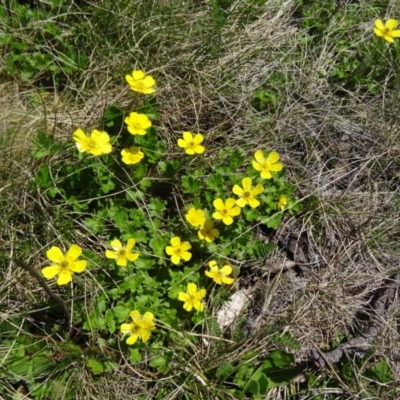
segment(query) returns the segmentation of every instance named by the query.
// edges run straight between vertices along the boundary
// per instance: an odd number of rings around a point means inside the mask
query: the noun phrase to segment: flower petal
[[[167,255],[172,256],[174,253],[174,248],[170,246],[166,246],[165,250],[167,254]]]
[[[217,198],[218,199],[214,200],[213,204],[215,208],[219,211],[224,208],[224,204],[222,200],[223,199]]]
[[[383,32],[380,30],[376,28],[374,28],[374,32],[377,36],[382,37],[383,37]]]
[[[183,260],[185,261],[189,261],[191,259],[192,255],[190,252],[183,252],[182,255]]]
[[[71,260],[75,260],[80,257],[80,256],[82,253],[82,249],[80,246],[73,244],[68,251],[67,256],[68,259]]]
[[[217,268],[218,270],[218,266],[216,261],[214,260],[213,260],[208,263],[208,264],[211,270],[215,270]]]
[[[221,273],[225,275],[230,275],[232,272],[232,267],[228,265],[226,265],[221,268]]]
[[[248,201],[248,203],[251,208],[255,208],[259,206],[260,204],[260,203],[257,199],[253,198],[250,198]]]
[[[244,191],[240,186],[236,185],[234,185],[233,189],[232,187],[232,191],[235,195],[239,196],[242,196]]]
[[[58,277],[57,284],[59,285],[63,285],[67,284],[71,281],[72,277],[72,275],[70,271],[68,270],[61,270]]]
[[[62,269],[58,266],[48,266],[50,267],[46,267],[41,270],[42,275],[47,279],[51,279],[55,277],[61,270]]]
[[[178,265],[180,262],[180,257],[174,254],[173,256],[172,254],[171,261],[172,263],[176,265]]]
[[[181,245],[181,241],[179,237],[177,236],[171,238],[170,243],[174,248],[182,246]]]
[[[273,151],[268,155],[267,159],[267,163],[272,164],[277,162],[280,158],[279,154],[277,152]]]
[[[400,30],[394,30],[391,32],[391,36],[394,37],[400,37]]]
[[[251,192],[253,196],[256,196],[263,193],[264,192],[264,188],[263,185],[259,184],[257,184],[257,185]]]
[[[115,259],[117,258],[117,254],[115,252],[108,250],[106,250],[105,254],[106,258],[111,259]]]
[[[135,243],[135,239],[131,238],[129,239],[128,239],[126,248],[127,252],[132,252],[130,251],[134,248],[136,241]]]
[[[178,139],[178,142],[177,143],[180,148],[186,148],[187,146],[186,140],[185,142],[183,139]]]
[[[241,208],[236,206],[235,207],[231,209],[230,214],[232,216],[237,216],[241,214]]]
[[[130,345],[134,345],[136,342],[138,338],[138,335],[139,334],[135,333],[133,334],[126,340],[126,344]]]
[[[72,263],[70,269],[71,270],[74,272],[79,273],[83,272],[86,268],[87,264],[87,261],[83,260],[79,260]]]
[[[385,29],[385,27],[381,19],[377,19],[376,21],[375,19],[375,27],[379,30],[381,31]]]
[[[139,253],[128,253],[127,255],[126,253],[126,257],[129,261],[133,262],[137,260],[139,256]]]
[[[236,205],[243,208],[244,207],[248,204],[249,200],[244,200],[243,198],[239,198],[241,199],[236,200]]]
[[[236,203],[236,200],[232,198],[228,198],[225,202],[225,204],[226,208],[230,209],[234,207]]]
[[[225,225],[231,225],[233,222],[233,218],[230,216],[226,216],[228,217],[224,217],[223,216],[222,221]]]
[[[193,141],[193,136],[191,132],[187,131],[186,131],[184,132],[183,133],[183,138],[186,142],[190,142]]]
[[[251,191],[252,181],[252,179],[248,177],[246,177],[242,179],[242,184],[244,192],[245,191]]]
[[[390,29],[391,30],[395,29],[398,24],[398,20],[394,19],[389,19],[386,23],[386,28]]]
[[[254,155],[256,161],[261,164],[262,163],[266,160],[265,159],[264,154],[262,150],[257,150]]]
[[[47,258],[51,261],[55,262],[56,263],[61,263],[63,260],[64,262],[64,257],[63,253],[59,247],[53,246],[46,252]]]
[[[129,313],[129,314],[135,324],[137,320],[141,320],[141,315],[139,311],[138,310],[134,310]]]
[[[131,333],[134,330],[135,326],[136,325],[132,324],[131,324],[126,323],[122,324],[120,328],[120,332],[123,334]]]
[[[178,296],[178,300],[183,301],[185,301],[186,302],[188,297],[187,293],[183,292],[179,292]]]
[[[203,303],[199,300],[197,301],[195,301],[193,305],[197,311],[201,311],[199,312],[203,311],[204,307]]]
[[[281,163],[274,163],[274,164],[269,166],[269,169],[274,172],[278,172],[282,170],[283,168],[283,164]]]
[[[189,242],[186,241],[181,244],[181,248],[183,251],[187,251],[187,250],[191,249],[192,246],[191,246]]]
[[[122,267],[126,267],[127,265],[127,259],[124,257],[119,257],[117,260],[117,265]]]
[[[195,144],[199,144],[203,142],[204,138],[202,134],[198,133],[194,136],[193,141]]]
[[[151,333],[149,330],[142,329],[140,333],[141,333],[142,342],[145,343],[149,340]]]
[[[132,72],[132,76],[133,80],[140,80],[144,78],[145,78],[145,72],[141,70],[135,70]]]
[[[194,283],[188,283],[187,288],[187,293],[190,295],[196,295],[197,289],[197,285]]]

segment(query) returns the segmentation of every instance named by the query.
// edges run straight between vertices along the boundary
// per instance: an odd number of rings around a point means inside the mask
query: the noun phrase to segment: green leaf
[[[142,359],[142,357],[139,351],[139,349],[135,348],[129,350],[130,354],[129,359],[132,364],[134,364],[141,361]]]
[[[126,321],[129,317],[130,310],[131,311],[132,311],[130,308],[125,305],[118,305],[113,308],[114,313],[116,318],[117,318],[118,323],[120,323]]]
[[[98,375],[102,373],[104,370],[103,364],[99,362],[93,358],[89,358],[86,364],[86,365],[92,372],[94,375]]]
[[[281,222],[282,218],[282,214],[277,214],[269,218],[265,221],[265,223],[269,228],[276,229],[278,228]]]
[[[202,183],[201,179],[197,178],[193,178],[192,176],[182,176],[182,188],[184,193],[193,194],[197,194],[199,190],[201,187]]]
[[[111,334],[115,332],[116,330],[116,325],[114,317],[114,312],[112,309],[108,309],[105,316],[105,321]]]
[[[32,142],[32,158],[41,158],[55,154],[60,148],[60,147],[55,141],[53,136],[47,134],[40,130],[39,130],[36,137]]]
[[[159,236],[150,240],[149,244],[153,250],[154,254],[159,257],[160,257],[159,264],[163,263],[163,262],[165,255],[165,248],[168,244],[170,239],[168,236]]]

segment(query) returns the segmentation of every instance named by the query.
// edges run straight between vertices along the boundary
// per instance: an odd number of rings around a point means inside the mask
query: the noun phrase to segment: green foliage
[[[52,0],[48,2],[40,2],[34,7],[14,0],[10,0],[5,7],[0,8],[0,25],[4,28],[0,38],[0,42],[5,63],[5,72],[9,75],[23,81],[31,81],[38,82],[43,86],[53,86],[53,78],[56,84],[64,82],[66,77],[71,76],[76,72],[84,69],[88,61],[87,56],[81,52],[73,39],[75,32],[64,32],[65,23],[71,11],[71,1]],[[59,13],[55,19],[54,15],[55,12]]]

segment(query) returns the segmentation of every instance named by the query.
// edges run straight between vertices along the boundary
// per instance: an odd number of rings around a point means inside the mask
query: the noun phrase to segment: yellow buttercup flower
[[[254,169],[261,172],[261,178],[266,179],[270,179],[272,176],[271,172],[280,172],[283,168],[283,164],[277,161],[280,159],[279,154],[273,151],[265,158],[262,150],[259,150],[254,153],[255,160],[252,161],[252,165]]]
[[[144,153],[139,149],[141,148],[134,146],[129,147],[131,148],[125,148],[121,151],[122,159],[123,162],[128,165],[132,165],[138,163],[144,157]]]
[[[131,112],[128,117],[126,117],[124,121],[127,125],[127,128],[129,132],[133,135],[139,135],[144,136],[147,132],[146,130],[152,126],[152,124],[150,120],[147,115],[143,114],[140,114],[136,112]]]
[[[208,242],[213,242],[218,235],[219,235],[219,231],[215,228],[214,227],[214,222],[211,220],[206,220],[202,227],[201,228],[198,232],[198,236],[201,240],[205,240]]]
[[[216,212],[213,213],[213,218],[218,220],[222,220],[223,224],[230,225],[234,222],[232,217],[240,215],[241,211],[240,207],[236,206],[236,201],[232,198],[228,198],[224,203],[221,198],[217,198],[213,203],[214,207],[216,208]]]
[[[181,241],[179,237],[175,236],[175,237],[171,238],[170,242],[171,246],[166,246],[165,250],[168,255],[171,256],[171,262],[176,265],[179,264],[180,260],[183,259],[184,261],[188,261],[191,259],[192,255],[188,250],[192,248],[189,242],[185,241],[181,243]]]
[[[112,148],[109,135],[104,131],[100,131],[93,129],[90,136],[86,136],[85,132],[79,127],[73,134],[73,139],[76,143],[77,148],[79,152],[87,152],[93,155],[98,156],[112,152]]]
[[[46,267],[41,270],[41,272],[46,279],[51,279],[58,275],[57,285],[63,285],[67,284],[71,281],[73,272],[80,273],[86,269],[87,262],[83,260],[78,260],[78,259],[82,253],[82,248],[77,245],[73,244],[65,255],[63,253],[61,249],[55,246],[51,247],[46,254],[49,260],[54,263],[50,266]]]
[[[155,91],[154,86],[156,83],[153,77],[149,75],[146,75],[144,71],[140,70],[134,70],[131,75],[126,75],[125,77],[132,90],[144,94],[153,94]]]
[[[105,255],[108,259],[115,259],[118,266],[125,267],[127,266],[127,261],[133,262],[139,257],[139,253],[132,252],[135,245],[135,240],[130,237],[125,248],[119,240],[115,239],[111,242],[111,246],[114,251],[106,250]]]
[[[189,283],[187,286],[187,292],[180,292],[177,299],[184,302],[183,308],[187,311],[191,311],[193,307],[198,311],[203,311],[204,307],[202,300],[206,295],[206,291],[204,288],[197,291],[197,285],[194,283]]]
[[[283,211],[285,208],[287,204],[287,200],[286,196],[282,195],[279,197],[278,204],[278,210],[279,210]]]
[[[374,33],[378,36],[391,43],[395,43],[393,38],[400,37],[400,30],[395,30],[395,29],[398,24],[398,20],[394,19],[389,19],[384,25],[381,19],[376,19],[375,24]]]
[[[242,179],[242,189],[239,185],[234,185],[233,190],[232,188],[233,193],[240,197],[236,200],[236,204],[240,207],[244,207],[248,205],[252,208],[258,207],[261,203],[254,197],[264,192],[264,188],[261,184],[257,184],[257,186],[253,188],[252,185],[252,181],[250,177],[246,177]]]
[[[204,138],[200,133],[198,133],[193,137],[192,133],[190,132],[183,132],[183,139],[179,139],[178,142],[178,146],[185,149],[185,153],[189,155],[194,155],[195,153],[200,154],[204,153],[205,149],[204,146],[203,146],[199,144],[203,142]]]
[[[155,330],[155,323],[153,322],[154,316],[152,312],[147,312],[142,316],[138,310],[134,310],[129,313],[132,319],[132,323],[125,323],[121,325],[120,330],[123,335],[128,334],[130,335],[126,341],[127,345],[131,345],[135,344],[138,339],[141,339],[144,344],[149,340],[151,334],[151,330]]]
[[[226,265],[219,269],[216,261],[210,261],[209,264],[210,271],[206,271],[205,273],[206,275],[214,280],[214,282],[220,285],[225,284],[232,284],[234,281],[234,279],[228,276],[232,273],[232,268],[230,265]]]
[[[191,208],[185,216],[186,220],[194,227],[198,227],[203,225],[206,219],[204,215],[204,211],[200,209],[196,210],[195,208]]]

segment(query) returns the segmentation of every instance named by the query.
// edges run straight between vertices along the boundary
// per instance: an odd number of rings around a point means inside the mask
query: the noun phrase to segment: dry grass
[[[388,279],[398,279],[400,259],[399,167],[400,123],[397,117],[398,89],[384,85],[373,96],[361,90],[343,93],[327,77],[338,55],[331,39],[337,28],[329,26],[324,40],[317,49],[299,43],[305,34],[293,18],[298,2],[272,0],[261,6],[253,22],[243,18],[246,9],[239,1],[231,3],[232,17],[219,32],[206,28],[211,21],[209,1],[183,10],[176,17],[174,28],[162,29],[163,18],[155,13],[141,24],[142,35],[136,34],[134,25],[122,6],[113,9],[113,18],[121,22],[115,28],[122,44],[127,42],[126,35],[133,36],[130,48],[118,47],[112,57],[106,55],[106,48],[113,52],[112,43],[105,43],[77,84],[71,80],[62,91],[55,90],[40,100],[40,105],[33,107],[28,98],[38,92],[33,88],[20,89],[17,84],[3,83],[0,88],[0,186],[2,227],[0,240],[3,281],[0,286],[3,320],[45,297],[25,272],[18,270],[9,260],[17,256],[39,265],[43,251],[59,233],[52,213],[28,184],[39,164],[29,157],[30,142],[39,128],[66,142],[75,128],[94,128],[110,103],[129,105],[131,96],[120,74],[140,65],[157,77],[161,115],[157,128],[173,152],[176,137],[184,130],[203,132],[211,155],[220,148],[243,148],[249,155],[257,148],[274,149],[280,153],[299,195],[304,201],[303,212],[287,220],[272,240],[282,243],[289,237],[299,241],[309,261],[320,260],[309,271],[296,269],[282,273],[268,308],[261,317],[264,324],[285,326],[302,347],[296,356],[302,360],[310,349],[328,349],[340,332],[346,336],[354,335],[376,290],[387,284]],[[132,371],[120,371],[113,377],[86,389],[80,395],[95,398],[128,397],[146,390],[155,395],[150,376],[137,375],[132,382]],[[377,353],[388,359],[396,379],[400,379],[398,318],[400,307],[396,297],[381,320],[382,330],[374,345]],[[257,112],[250,106],[256,89],[261,86],[268,87],[269,80],[279,94],[279,106],[271,112]],[[251,347],[265,354],[271,348],[267,338],[261,339],[247,342],[239,352]],[[360,21],[356,27],[360,33],[360,44],[371,40],[371,21]],[[268,274],[263,277],[262,290],[268,292],[272,278]],[[176,387],[165,399],[179,398],[184,388]],[[289,255],[283,245],[271,263]],[[88,14],[86,24],[96,32],[95,20]],[[281,391],[274,391],[270,398],[290,398]],[[205,353],[198,355],[198,363],[210,361]],[[359,13],[370,6],[361,2]],[[396,1],[390,1],[388,11],[394,9]],[[278,72],[284,77],[283,83],[275,78]],[[95,9],[100,14],[102,5],[95,5]],[[208,352],[207,348],[198,347],[200,352]]]

